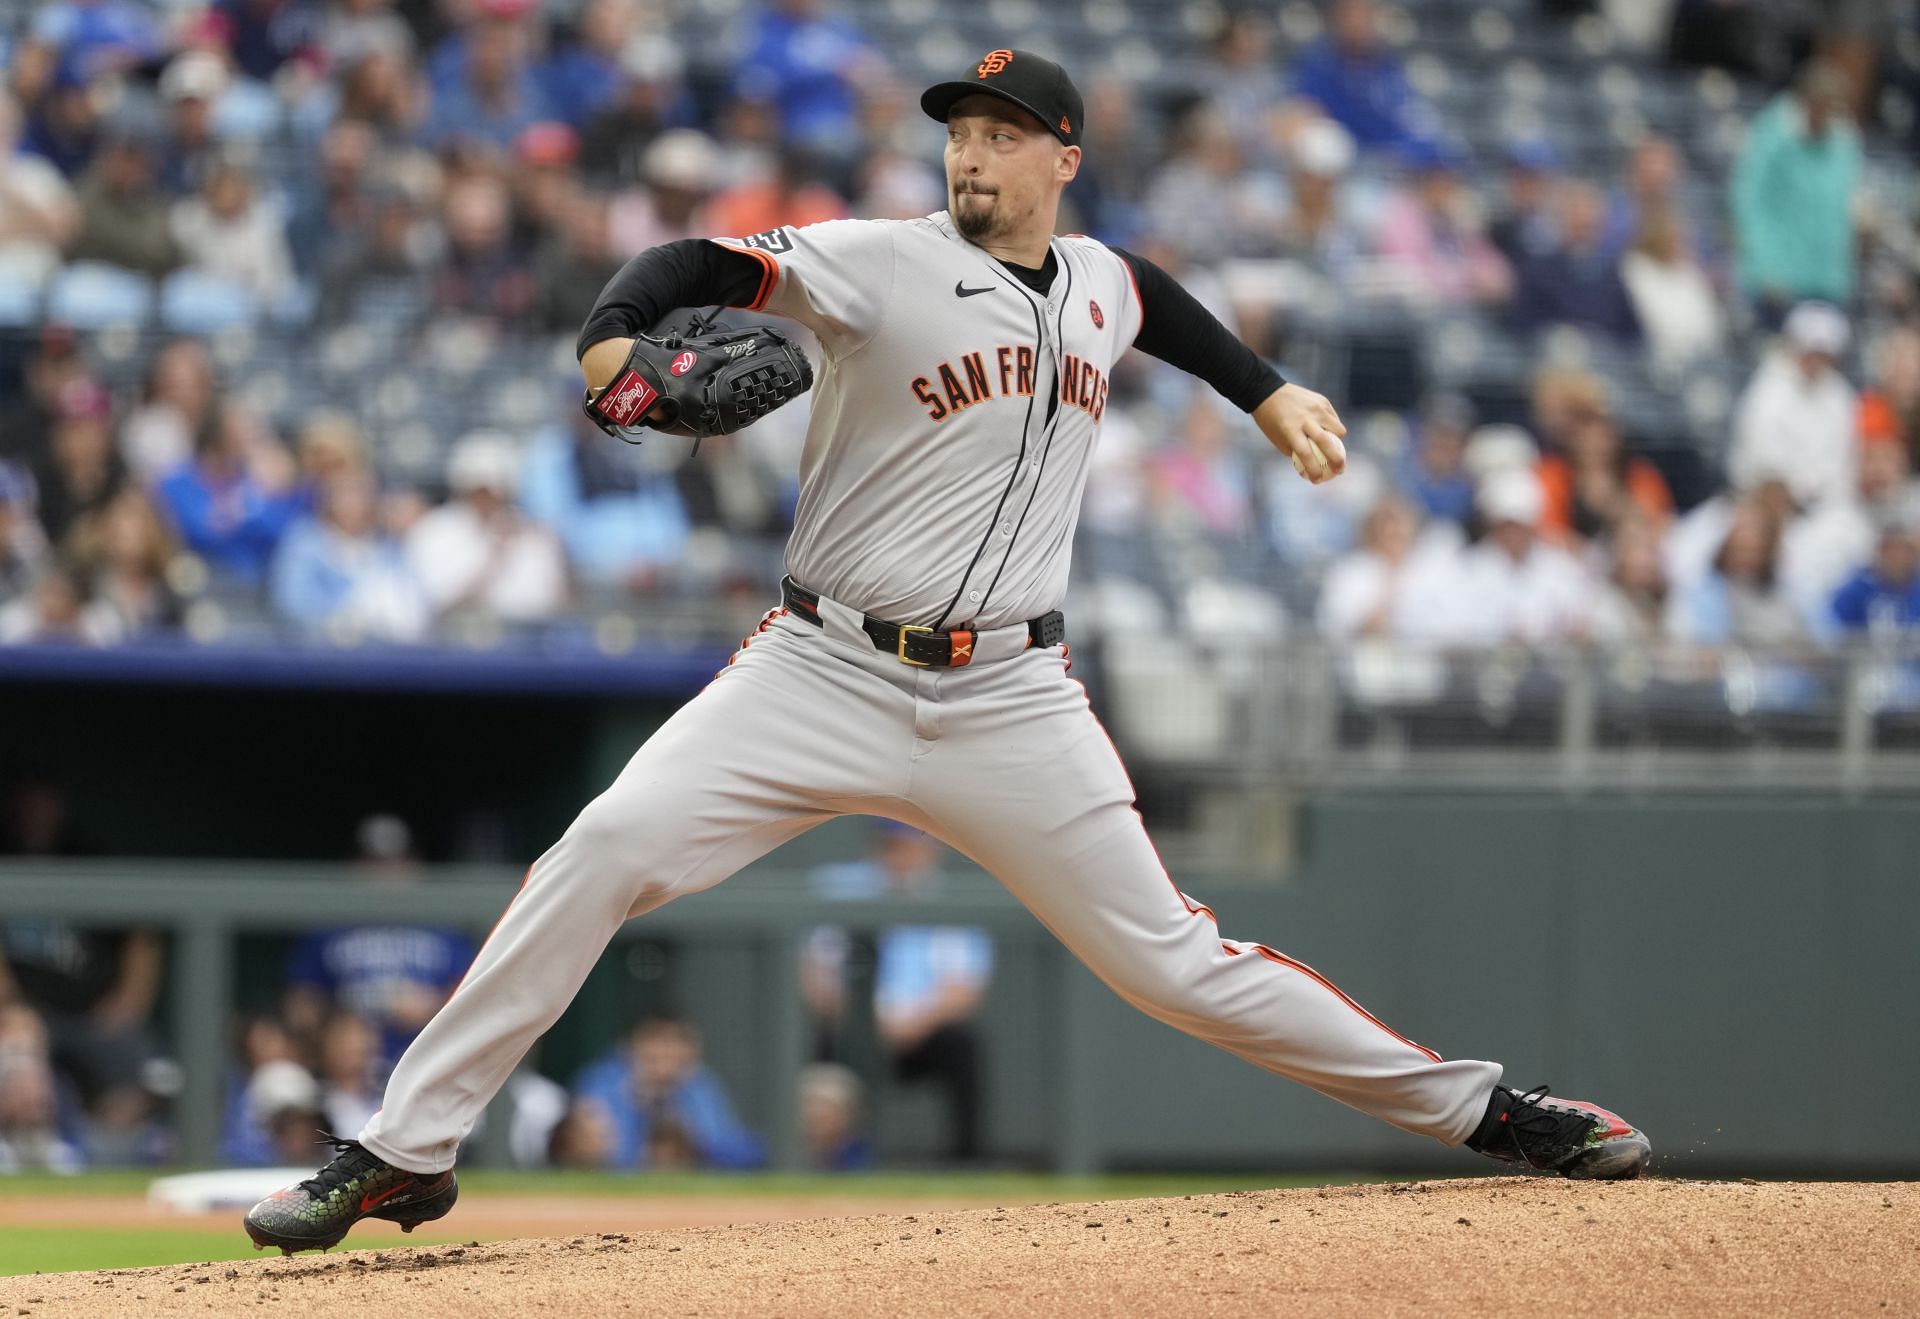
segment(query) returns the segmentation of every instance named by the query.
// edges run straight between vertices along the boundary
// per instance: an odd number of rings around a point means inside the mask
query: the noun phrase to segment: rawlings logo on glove
[[[637,443],[630,433],[645,428],[697,438],[734,432],[808,391],[814,381],[810,362],[793,342],[770,326],[758,325],[735,329],[714,329],[697,317],[687,330],[662,337],[638,336],[621,368],[607,388],[582,400],[585,414],[611,436]]]
[[[620,426],[630,426],[638,424],[657,399],[659,395],[636,370],[628,370],[601,396],[597,405],[602,416]]]

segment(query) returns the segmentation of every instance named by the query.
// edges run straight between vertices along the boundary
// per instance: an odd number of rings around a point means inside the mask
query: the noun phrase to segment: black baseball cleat
[[[1646,1136],[1612,1112],[1583,1101],[1548,1098],[1548,1088],[1543,1085],[1524,1092],[1496,1084],[1484,1119],[1466,1144],[1477,1152],[1502,1161],[1523,1163],[1535,1171],[1558,1173],[1573,1179],[1625,1180],[1638,1177],[1650,1161],[1651,1145]]]
[[[327,1137],[338,1154],[313,1177],[274,1193],[254,1206],[244,1218],[245,1228],[257,1249],[275,1245],[285,1254],[308,1249],[326,1250],[339,1243],[354,1224],[366,1216],[396,1222],[408,1233],[421,1223],[443,1217],[457,1200],[458,1184],[452,1169],[438,1174],[416,1173],[390,1165],[357,1142]]]

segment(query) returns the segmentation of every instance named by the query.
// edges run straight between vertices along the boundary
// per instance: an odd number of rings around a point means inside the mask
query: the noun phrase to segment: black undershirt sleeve
[[[596,343],[611,338],[630,338],[651,328],[666,314],[681,307],[744,306],[754,301],[766,269],[755,258],[704,239],[682,239],[649,249],[629,260],[600,293],[577,339],[576,358],[581,357]]]
[[[1273,368],[1239,340],[1174,279],[1151,261],[1120,248],[1110,249],[1132,269],[1142,303],[1143,320],[1133,346],[1202,379],[1241,410],[1250,413],[1286,382]]]

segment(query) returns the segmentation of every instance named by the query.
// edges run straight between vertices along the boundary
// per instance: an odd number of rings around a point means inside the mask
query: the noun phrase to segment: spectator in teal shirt
[[[1804,71],[1795,89],[1775,99],[1754,121],[1735,169],[1731,190],[1739,281],[1746,292],[1760,303],[1761,314],[1774,324],[1790,305],[1804,299],[1823,299],[1844,307],[1852,301],[1854,282],[1852,196],[1861,171],[1862,151],[1859,132],[1847,117],[1848,85],[1843,73],[1816,63]]]

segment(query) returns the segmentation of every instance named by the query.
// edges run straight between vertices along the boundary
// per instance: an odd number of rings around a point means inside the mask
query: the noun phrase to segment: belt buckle
[[[931,667],[929,662],[911,659],[906,653],[906,647],[909,635],[915,633],[931,635],[935,630],[931,627],[908,625],[900,625],[898,629],[897,642],[897,658],[904,664],[917,667]]]

